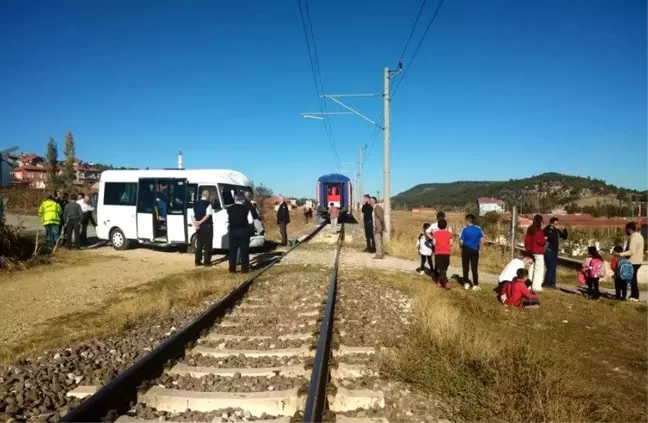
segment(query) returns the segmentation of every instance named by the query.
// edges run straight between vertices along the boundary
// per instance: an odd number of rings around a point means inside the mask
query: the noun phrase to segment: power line
[[[376,126],[375,125],[373,132],[365,143],[365,147],[366,146],[371,142],[371,143],[368,148],[367,153],[364,158],[364,161],[368,160],[367,159],[370,155],[372,151],[374,145],[378,137],[380,127]],[[384,122],[383,120],[384,116],[384,110],[379,120],[381,123],[381,127],[383,126]]]
[[[409,35],[405,44],[405,46],[400,56],[401,61],[402,60],[408,47],[417,24],[419,20],[423,10],[427,2],[427,0],[423,0],[423,1],[420,8]]]
[[[431,27],[435,20],[442,5],[444,0],[440,0],[434,13],[424,33],[415,50],[402,75],[398,81],[395,85],[389,97],[393,98],[398,88],[402,82],[411,66],[412,63],[415,58]]]
[[[305,0],[306,18],[302,7],[301,0],[297,0],[299,8],[303,31],[307,46],[313,79],[317,95],[320,112],[323,116],[323,122],[326,134],[331,148],[335,157],[338,167],[340,167],[340,159],[336,148],[334,136],[328,119],[323,113],[327,108],[326,101],[321,98],[324,93],[323,80],[322,80],[317,51],[308,4],[308,0]],[[313,47],[312,50],[308,35],[310,31]],[[321,105],[323,100],[324,106]]]
[[[444,0],[440,0],[439,4],[438,4],[433,16],[427,27],[402,76],[394,87],[390,95],[392,98],[396,90],[405,76],[419,49],[437,15],[443,1]],[[415,30],[427,2],[427,0],[423,0],[409,34],[402,52],[401,51],[400,60],[402,61],[410,43]],[[376,127],[365,144],[366,145],[371,142],[364,160],[368,158],[372,151],[374,145],[377,139],[378,132],[378,128]],[[380,120],[382,122],[384,115],[384,111],[382,112]]]

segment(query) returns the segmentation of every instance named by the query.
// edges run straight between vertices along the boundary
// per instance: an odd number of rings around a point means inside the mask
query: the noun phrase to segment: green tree
[[[65,138],[65,147],[64,151],[65,159],[62,180],[64,188],[68,191],[71,191],[74,187],[73,183],[76,178],[74,166],[75,158],[75,145],[73,135],[69,130]]]
[[[566,212],[570,214],[574,214],[580,212],[580,207],[575,203],[571,203],[567,206],[566,211]]]
[[[55,140],[50,136],[47,146],[46,162],[46,166],[48,178],[47,188],[50,190],[55,190],[60,188],[60,179],[58,173],[58,152]]]
[[[271,197],[275,194],[274,193],[272,189],[263,185],[263,183],[261,183],[257,187],[253,181],[250,181],[250,184],[255,197],[259,198],[260,199]]]

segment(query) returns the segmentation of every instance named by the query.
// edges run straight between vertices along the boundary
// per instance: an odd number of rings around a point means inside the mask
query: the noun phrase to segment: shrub
[[[10,226],[2,226],[0,229],[0,269],[7,271],[18,270],[27,267],[35,261],[41,259],[41,256],[32,257],[35,249],[35,241],[25,235],[21,228]]]

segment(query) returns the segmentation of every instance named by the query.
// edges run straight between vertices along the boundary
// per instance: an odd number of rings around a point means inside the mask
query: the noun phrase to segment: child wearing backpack
[[[527,288],[528,274],[528,270],[525,268],[519,268],[516,272],[516,277],[510,282],[505,282],[501,288],[501,294],[499,298],[500,302],[508,306],[519,307],[540,306],[539,298],[535,293],[531,293]]]
[[[426,236],[426,232],[431,225],[428,223],[424,223],[423,226],[422,231],[419,235],[417,241],[417,250],[420,256],[421,263],[419,268],[417,270],[421,275],[425,274],[425,264],[427,260],[427,262],[432,272],[434,269],[432,259],[433,249],[432,240]]]
[[[611,263],[611,268],[614,274],[615,292],[615,300],[626,300],[628,286],[632,281],[634,269],[630,261],[625,257],[620,257],[619,253],[623,252],[623,246],[618,245],[613,248],[613,257]]]
[[[600,297],[599,284],[599,279],[605,276],[605,263],[595,246],[590,246],[588,249],[588,254],[582,265],[581,274],[584,278],[587,285],[587,294],[589,299],[597,299]]]

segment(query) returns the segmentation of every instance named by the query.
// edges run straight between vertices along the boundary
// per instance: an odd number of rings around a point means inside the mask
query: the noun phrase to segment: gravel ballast
[[[265,368],[286,366],[301,365],[305,363],[305,359],[301,357],[278,357],[274,356],[268,357],[251,358],[241,355],[222,358],[217,358],[199,355],[192,355],[182,362],[189,366],[228,368]]]
[[[251,415],[250,413],[243,410],[230,408],[221,410],[217,410],[208,413],[195,411],[189,411],[181,413],[170,413],[162,411],[158,411],[142,404],[138,404],[134,410],[128,415],[142,419],[151,420],[181,422],[206,422],[219,423],[277,419],[279,416],[263,414],[257,418]]]
[[[270,340],[230,340],[219,342],[209,341],[199,343],[202,345],[213,348],[225,349],[252,350],[260,350],[267,351],[276,349],[295,348],[305,346],[309,346],[314,343],[314,337],[310,340],[280,340],[275,338]]]
[[[158,379],[158,384],[170,389],[187,390],[201,392],[248,392],[279,391],[289,389],[309,383],[307,379],[303,377],[286,377],[281,375],[270,377],[251,377],[241,376],[239,372],[232,377],[224,377],[209,375],[199,378],[189,376],[185,375],[181,376],[176,376],[164,375]]]
[[[0,422],[12,419],[19,421],[43,419],[49,421],[56,421],[82,401],[65,395],[79,385],[103,385],[145,355],[166,338],[185,325],[202,310],[197,309],[192,312],[177,312],[172,316],[157,321],[155,325],[143,325],[124,332],[120,337],[114,337],[77,343],[69,348],[48,351],[35,358],[24,359],[0,369]],[[206,299],[204,303],[212,303]]]
[[[342,271],[340,278],[336,308],[334,343],[351,347],[374,347],[375,354],[359,354],[340,356],[335,359],[338,363],[364,365],[373,370],[379,370],[383,350],[386,346],[398,341],[408,329],[409,323],[412,319],[411,300],[403,293],[393,288],[381,284],[347,279]],[[433,400],[418,394],[405,385],[383,379],[379,377],[367,376],[356,379],[334,380],[335,385],[349,389],[383,391],[386,407],[339,413],[335,416],[336,421],[343,421],[347,418],[385,418],[390,421],[407,422],[438,421],[439,409]]]

